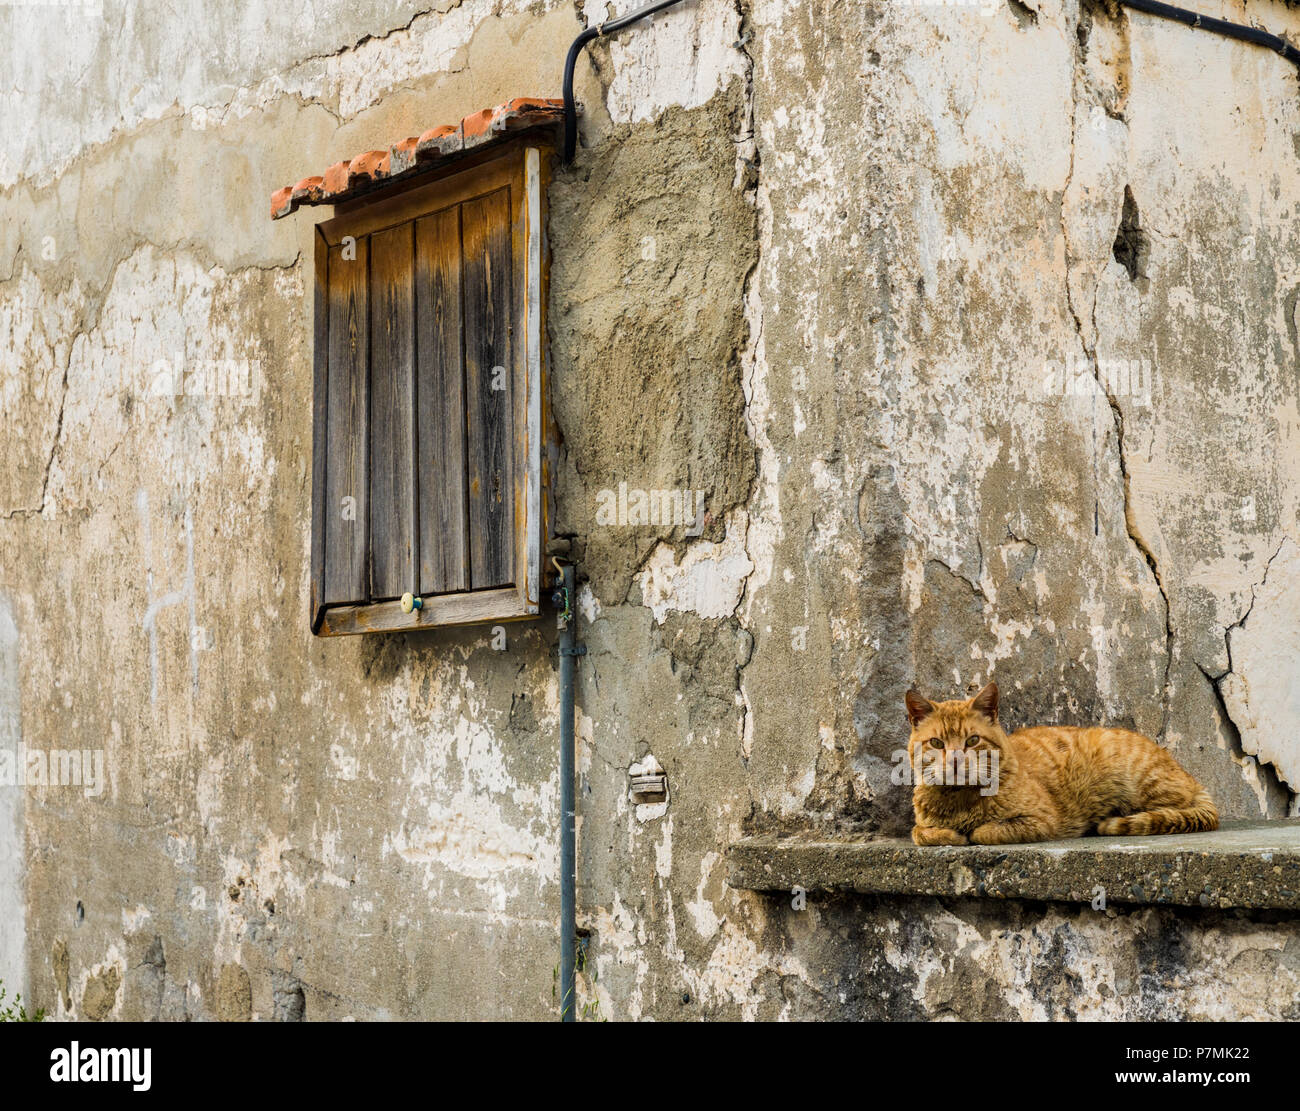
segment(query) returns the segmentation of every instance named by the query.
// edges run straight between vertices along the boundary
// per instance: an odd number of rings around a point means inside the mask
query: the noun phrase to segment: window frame
[[[526,620],[540,614],[543,536],[548,532],[551,511],[547,451],[553,440],[546,401],[545,319],[546,293],[546,196],[552,147],[530,136],[493,147],[415,184],[403,185],[338,205],[332,218],[314,225],[315,281],[313,333],[312,486],[310,625],[315,636],[335,636]],[[512,272],[511,360],[513,545],[511,586],[421,596],[423,607],[405,613],[399,600],[372,601],[358,604],[324,604],[328,443],[326,435],[329,381],[329,251],[347,236],[361,237],[410,222],[495,191],[509,186]],[[365,444],[367,484],[372,460],[369,423],[372,363],[369,327],[367,331]],[[368,497],[363,548],[368,570],[372,559]],[[417,476],[421,431],[415,424],[412,445]]]

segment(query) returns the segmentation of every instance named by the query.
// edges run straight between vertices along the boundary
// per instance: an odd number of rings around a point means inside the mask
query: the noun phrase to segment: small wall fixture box
[[[640,804],[664,802],[667,796],[667,778],[663,768],[651,754],[642,761],[634,764],[629,769],[631,798],[633,802]]]

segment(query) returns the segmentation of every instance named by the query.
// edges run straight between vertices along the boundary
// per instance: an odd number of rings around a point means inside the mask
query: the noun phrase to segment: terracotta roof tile
[[[360,184],[368,183],[389,176],[389,155],[387,151],[373,150],[362,153],[350,161],[348,173],[348,187],[355,187]]]
[[[327,168],[323,177],[322,198],[343,194],[347,191],[349,162],[343,161],[333,164]]]
[[[416,163],[416,149],[419,141],[418,137],[410,137],[390,147],[390,165],[389,170],[391,175],[397,176],[415,167]]]
[[[560,99],[520,98],[464,117],[459,123],[439,126],[395,143],[386,150],[372,150],[329,166],[322,176],[305,177],[294,186],[277,189],[271,197],[271,219],[281,219],[303,205],[337,204],[400,178],[437,168],[465,154],[522,131],[557,124],[563,117],[563,103]]]
[[[495,115],[495,110],[490,108],[464,117],[461,124],[463,134],[468,138],[472,138],[487,132]]]
[[[271,218],[276,219],[288,215],[294,210],[291,200],[292,191],[291,187],[284,187],[272,193],[271,204]]]
[[[462,133],[461,124],[445,125],[426,131],[418,138],[416,147],[417,161],[421,163],[433,162],[454,156],[463,150]]]
[[[323,178],[319,176],[312,176],[299,181],[292,189],[292,199],[298,204],[313,204],[318,202],[323,192]]]

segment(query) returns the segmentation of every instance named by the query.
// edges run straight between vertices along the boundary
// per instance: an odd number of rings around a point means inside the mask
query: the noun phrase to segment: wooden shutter
[[[430,185],[377,202],[358,204],[317,228],[313,475],[312,631],[332,634],[518,618],[536,614],[544,507],[541,497],[541,250],[539,153],[517,147],[506,155]],[[424,609],[404,615],[397,601],[407,590],[423,598]]]

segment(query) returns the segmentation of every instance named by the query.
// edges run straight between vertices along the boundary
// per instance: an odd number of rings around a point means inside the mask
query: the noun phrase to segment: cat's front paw
[[[961,846],[969,843],[966,836],[955,830],[936,827],[930,827],[914,826],[912,833],[912,837],[915,844],[922,846],[945,845]]]

